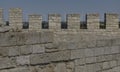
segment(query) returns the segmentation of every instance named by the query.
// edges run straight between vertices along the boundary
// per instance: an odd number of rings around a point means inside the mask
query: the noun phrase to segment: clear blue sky
[[[28,17],[26,16],[32,13],[42,14],[45,20],[46,19],[47,21],[47,15],[50,13],[58,13],[62,15],[63,19],[64,19],[66,14],[69,13],[80,13],[82,17],[81,17],[83,21],[84,19],[84,17],[86,13],[100,13],[101,18],[103,18],[104,13],[107,12],[117,13],[120,14],[120,0],[0,0],[0,7],[4,8],[4,13],[6,21],[8,18],[8,9],[11,8],[19,7],[23,9],[24,19],[25,19]]]

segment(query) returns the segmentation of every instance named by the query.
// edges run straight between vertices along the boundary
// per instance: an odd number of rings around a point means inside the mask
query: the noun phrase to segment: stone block
[[[83,66],[76,66],[75,68],[75,72],[87,72],[86,66],[85,65]]]
[[[67,72],[66,66],[65,63],[58,63],[55,68],[54,71],[57,72]]]
[[[85,49],[80,49],[76,50],[71,50],[71,59],[84,58],[85,56]]]
[[[94,48],[87,48],[89,49],[85,49],[85,57],[95,56],[94,52]]]
[[[38,43],[36,44],[41,43],[41,34],[38,32],[36,32],[32,31],[34,32],[30,31],[32,32],[28,32],[24,33],[27,35],[25,35],[26,39],[25,37],[26,41],[25,39],[25,44],[34,44]]]
[[[17,68],[8,70],[8,72],[30,72],[29,68],[25,67],[19,67]]]
[[[43,32],[45,31],[41,32],[41,43],[46,43],[53,42],[53,37],[54,39],[53,32],[49,31],[47,31]]]
[[[0,56],[4,56],[2,57],[7,56],[8,56],[8,51],[9,51],[7,47],[0,47]]]
[[[109,47],[104,47],[104,54],[111,54],[111,48]]]
[[[17,57],[16,61],[18,66],[19,65],[27,65],[25,64],[29,65],[30,63],[30,58],[29,57],[31,56],[20,56],[18,57]]]
[[[33,46],[31,45],[26,45],[18,47],[20,48],[20,54],[23,55],[31,54],[32,52]]]
[[[0,58],[0,69],[12,68],[16,66],[15,58]]]
[[[103,62],[103,69],[107,69],[110,68],[110,63],[108,62]]]
[[[16,56],[20,55],[20,50],[18,46],[14,46],[12,47],[8,47],[9,51],[9,56]]]
[[[120,53],[120,46],[112,46],[111,49],[111,53]]]
[[[70,60],[71,54],[70,56],[71,52],[69,51],[61,51],[57,52],[51,53],[50,54],[51,61],[63,61]]]
[[[85,58],[85,60],[86,64],[95,63],[96,63],[96,57],[89,57]]]
[[[110,66],[111,68],[117,66],[117,61],[113,60],[114,61],[110,61]]]
[[[103,55],[104,53],[104,48],[102,47],[98,48],[95,48],[95,56]]]
[[[85,65],[86,63],[85,58],[80,58],[82,59],[75,59],[75,65],[77,66],[81,65]]]
[[[0,33],[0,37],[1,41],[0,42],[0,46],[7,46],[16,45],[16,33],[8,32],[6,33]]]
[[[110,39],[106,39],[102,40],[97,40],[96,45],[97,47],[110,46],[112,45],[112,40]]]
[[[31,55],[30,58],[30,64],[34,65],[39,64],[45,64],[50,62],[50,56],[49,55],[51,54],[33,54],[35,55]]]
[[[60,47],[59,43],[55,42],[56,43],[51,43],[45,44],[45,52],[57,52],[58,50],[59,45]]]
[[[40,44],[41,45],[33,45],[32,53],[44,53],[45,52],[45,48],[44,45]]]

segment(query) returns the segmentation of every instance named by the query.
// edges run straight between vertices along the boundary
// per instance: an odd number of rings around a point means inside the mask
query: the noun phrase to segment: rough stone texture
[[[119,15],[118,14],[110,13],[106,13],[105,16],[106,28],[108,30],[113,31],[119,28],[118,26],[119,24],[119,16],[118,18]]]
[[[15,67],[15,59],[13,58],[0,58],[0,69],[12,68]]]
[[[80,15],[78,14],[68,14],[67,17],[68,29],[61,29],[61,18],[59,14],[49,14],[48,21],[49,25],[49,29],[41,29],[42,20],[42,16],[40,15],[30,15],[29,18],[29,25],[30,23],[29,29],[21,29],[22,25],[22,10],[18,8],[12,8],[14,9],[10,9],[9,18],[10,26],[0,26],[0,72],[120,72],[120,31],[118,28],[118,14],[106,14],[105,17],[106,25],[106,29],[99,29],[99,15],[97,14],[88,14],[87,17],[87,28],[89,29],[79,29],[80,27]],[[2,13],[3,11],[0,7],[0,25],[3,24],[3,17]]]
[[[0,27],[4,25],[4,20],[3,17],[4,19],[3,14],[3,10],[4,9],[0,8]]]
[[[99,24],[100,26],[99,21],[99,14],[87,14],[86,18],[87,16],[86,20],[87,18],[87,28],[90,30],[100,29],[98,28],[100,27]]]
[[[42,45],[33,45],[33,51],[31,52],[36,53],[44,53],[45,51],[45,47]]]
[[[49,14],[48,17],[49,25],[49,29],[57,30],[61,29],[61,18],[60,14]]]
[[[20,8],[11,8],[9,11],[9,21],[10,25],[9,23],[10,27],[14,30],[12,31],[20,31],[21,30],[23,26],[22,21],[23,21],[22,18],[23,14],[22,16],[22,9]]]
[[[30,58],[29,57],[31,56],[19,56],[19,58],[18,56],[16,60],[17,64],[18,65],[23,65],[30,64]]]
[[[38,31],[42,29],[42,16],[37,14],[31,14],[33,15],[29,15],[29,30],[34,30]]]
[[[78,14],[67,14],[67,19],[68,29],[80,29],[80,15]]]

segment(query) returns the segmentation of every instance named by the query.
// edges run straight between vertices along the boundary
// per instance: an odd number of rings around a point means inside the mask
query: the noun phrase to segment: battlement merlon
[[[10,8],[9,11],[9,25],[12,29],[17,30],[15,29],[21,30],[23,27],[23,16],[22,9],[20,8]]]
[[[10,8],[9,11],[9,26],[10,28],[15,30],[20,29],[18,30],[23,30],[23,13],[21,8]],[[115,13],[105,13],[104,18],[105,22],[104,20],[105,28],[107,28],[103,30],[112,31],[117,31],[119,28],[119,15]],[[96,31],[100,29],[100,21],[99,14],[97,13],[90,13],[92,14],[87,14],[86,17],[86,22],[85,22],[87,26],[87,30],[92,31],[96,30]],[[68,29],[72,30],[75,29],[73,30],[77,30],[81,29],[81,27],[80,14],[67,14],[66,17],[67,29],[70,30]],[[57,30],[61,30],[62,25],[61,22],[62,24],[61,15],[56,13],[54,14],[49,14],[48,17],[48,30],[52,30],[56,31]],[[30,14],[28,17],[29,25],[29,29],[27,30],[37,30],[37,31],[42,29],[42,15],[36,14]],[[0,25],[5,23],[3,14],[3,10],[1,7],[0,9]]]
[[[41,30],[42,28],[42,15],[35,14],[31,14],[31,16],[30,14],[28,18],[29,24],[29,30]]]
[[[106,29],[109,30],[113,31],[114,30],[119,29],[119,15],[115,13],[105,13],[104,16],[105,16],[104,20],[105,18]]]
[[[1,9],[0,7],[0,25],[1,27],[4,23],[3,11],[2,7]]]

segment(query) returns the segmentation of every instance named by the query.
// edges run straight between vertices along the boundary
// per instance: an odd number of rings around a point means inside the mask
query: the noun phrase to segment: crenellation
[[[61,28],[61,15],[59,14],[49,14],[48,16],[49,28],[51,30],[60,30]]]
[[[1,27],[4,23],[3,11],[2,7],[1,9],[0,7],[0,25]]]
[[[66,15],[67,18],[66,17],[68,27],[68,29],[80,29],[80,15],[78,14],[67,14],[67,17]]]
[[[119,15],[114,13],[105,13],[105,19],[106,29],[110,31],[118,30],[119,28]]]
[[[12,29],[13,30],[17,31],[15,30],[21,30],[23,28],[23,24],[22,21],[23,23],[23,18],[21,17],[23,17],[22,13],[22,9],[20,8],[10,8],[9,11],[9,25]]]
[[[29,14],[29,30],[34,30],[38,31],[42,29],[42,15],[35,14],[31,14],[30,16]]]
[[[61,19],[61,15],[59,14],[49,14],[48,17],[48,22],[44,21],[42,21],[42,15],[36,14],[30,14],[28,17],[28,21],[30,22],[26,22],[26,23],[22,21],[22,9],[18,8],[11,8],[9,11],[9,17],[8,26],[1,26],[0,29],[0,72],[120,72],[120,31],[118,25],[119,20],[119,16],[118,14],[110,13],[106,13],[105,15],[105,19],[106,29],[100,29],[100,24],[99,14],[97,13],[91,13],[86,15],[86,22],[80,21],[80,14],[67,14],[65,23]],[[3,10],[4,9],[0,8],[0,22],[2,25],[3,17]],[[23,24],[22,23],[29,26],[29,28],[22,28]],[[66,21],[67,23],[67,28],[62,26],[65,24],[66,26]],[[86,26],[87,24],[87,29],[81,26]],[[45,25],[48,25],[49,23],[49,28]],[[47,27],[48,28],[43,28],[43,26]]]
[[[95,13],[93,14],[88,14],[86,15],[87,23],[87,29],[89,30],[93,30],[91,31],[98,29],[99,29],[100,25],[100,23],[99,14]]]

